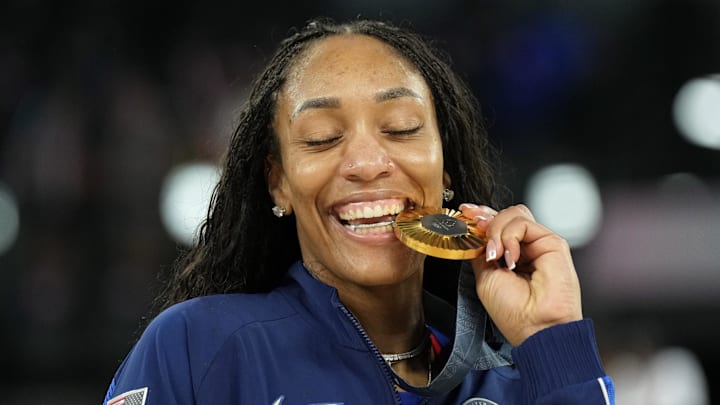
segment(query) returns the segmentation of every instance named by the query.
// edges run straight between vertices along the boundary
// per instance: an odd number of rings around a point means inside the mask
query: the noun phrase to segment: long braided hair
[[[329,19],[316,19],[283,41],[263,72],[255,80],[232,137],[220,180],[214,191],[208,215],[201,228],[195,245],[178,259],[170,275],[164,281],[164,288],[155,300],[154,313],[182,301],[198,296],[220,293],[269,291],[278,285],[290,265],[301,257],[295,223],[292,218],[277,219],[271,214],[272,201],[267,186],[267,159],[279,156],[279,144],[272,128],[277,95],[294,65],[312,44],[329,36],[357,34],[374,37],[396,49],[398,53],[411,62],[423,76],[433,95],[444,155],[445,169],[451,177],[455,194],[454,202],[475,202],[493,205],[496,188],[491,168],[495,157],[482,122],[477,101],[461,78],[451,69],[449,59],[429,41],[411,29],[386,22],[357,20],[339,24]]]

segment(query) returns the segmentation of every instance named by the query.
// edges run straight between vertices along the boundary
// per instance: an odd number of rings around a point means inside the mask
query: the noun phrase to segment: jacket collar
[[[313,276],[301,261],[297,261],[290,268],[288,274],[298,288],[291,288],[285,291],[303,306],[297,310],[305,312],[304,317],[311,322],[319,322],[324,334],[331,334],[337,344],[359,350],[368,350],[367,346],[349,317],[344,311],[348,311],[339,299],[338,293],[335,288],[320,281]]]
[[[397,381],[404,389],[427,395],[431,395],[449,392],[461,383],[468,371],[472,369],[481,370],[512,364],[510,352],[512,348],[493,323],[476,295],[474,274],[469,263],[464,262],[461,267],[458,282],[458,295],[456,312],[449,304],[426,292],[424,298],[425,313],[427,322],[454,339],[452,351],[444,368],[436,376],[427,388],[411,387],[401,380]],[[327,333],[334,333],[339,344],[359,350],[368,350],[367,345],[348,315],[343,311],[348,311],[341,302],[336,289],[314,278],[299,260],[290,267],[288,275],[299,285],[300,289],[288,291],[310,312],[310,317],[323,320],[323,326]]]

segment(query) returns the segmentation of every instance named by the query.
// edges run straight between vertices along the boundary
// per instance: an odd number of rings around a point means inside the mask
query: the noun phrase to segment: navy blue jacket
[[[613,403],[612,381],[604,374],[597,351],[591,320],[585,320],[553,327],[533,335],[518,347],[511,349],[483,315],[479,318],[459,302],[458,311],[428,295],[425,302],[427,322],[454,340],[451,358],[430,387],[415,390],[399,380],[382,358],[358,322],[340,301],[336,289],[315,280],[299,261],[291,269],[283,284],[268,294],[227,294],[199,297],[172,306],[153,320],[118,369],[109,388],[104,404],[111,404],[154,405],[166,404],[259,405],[402,404],[394,384],[413,390],[428,404],[498,405],[515,404],[563,404],[608,405]]]

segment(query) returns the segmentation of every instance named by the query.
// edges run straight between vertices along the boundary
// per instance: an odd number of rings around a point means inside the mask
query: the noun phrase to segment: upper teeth
[[[359,207],[356,209],[351,209],[345,212],[339,214],[340,219],[345,220],[351,220],[365,218],[372,218],[399,214],[404,208],[404,204],[381,205],[379,204],[373,207],[369,206]]]

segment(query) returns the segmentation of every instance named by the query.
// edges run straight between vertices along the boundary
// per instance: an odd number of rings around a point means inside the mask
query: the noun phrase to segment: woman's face
[[[411,64],[379,40],[363,35],[336,35],[314,44],[294,67],[278,97],[274,126],[280,145],[280,162],[272,162],[269,178],[270,189],[277,204],[285,207],[295,214],[303,260],[310,269],[325,281],[337,287],[344,283],[366,286],[397,284],[420,272],[424,257],[404,246],[394,235],[391,224],[396,214],[410,206],[441,206],[444,174],[442,148],[431,93],[423,78]]]

